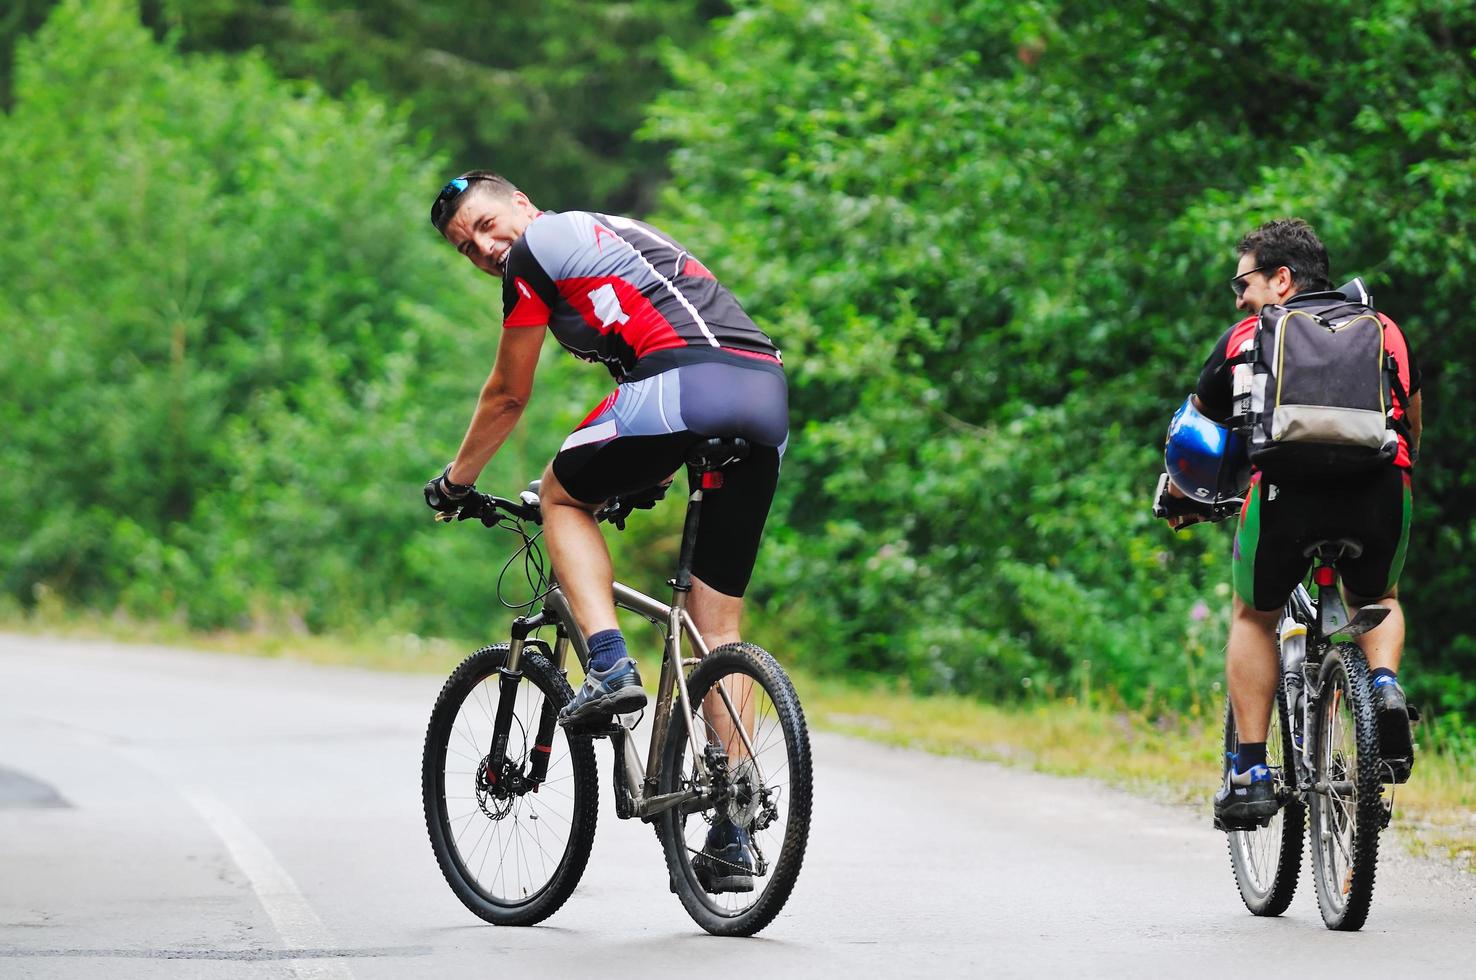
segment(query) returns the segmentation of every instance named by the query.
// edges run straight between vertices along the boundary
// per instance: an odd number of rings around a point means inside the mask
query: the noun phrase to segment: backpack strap
[[[1393,355],[1386,353],[1385,366],[1390,388],[1403,414],[1400,418],[1394,418],[1391,411],[1389,417],[1389,426],[1405,438],[1406,442],[1412,449],[1413,438],[1412,429],[1407,420],[1410,410],[1410,398],[1398,374],[1398,365]]]

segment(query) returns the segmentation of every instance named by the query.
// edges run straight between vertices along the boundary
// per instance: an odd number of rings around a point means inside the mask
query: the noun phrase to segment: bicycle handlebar
[[[1212,503],[1201,501],[1190,497],[1176,495],[1169,492],[1169,478],[1167,473],[1162,473],[1159,478],[1153,498],[1152,513],[1155,518],[1164,519],[1180,516],[1196,517],[1204,521],[1216,522],[1230,518],[1238,514],[1244,502],[1242,498],[1232,498]]]
[[[500,513],[524,521],[542,525],[541,507],[535,494],[525,490],[524,499],[517,501],[475,491],[470,493],[457,511],[437,513],[434,520],[442,523],[479,518],[486,527],[496,526]],[[667,485],[663,484],[611,499],[595,513],[596,519],[614,524],[618,529],[623,530],[625,518],[635,509],[650,509],[665,496]]]
[[[500,511],[520,520],[541,524],[542,516],[538,506],[478,492],[471,491],[456,512],[440,512],[435,515],[436,522],[445,523],[461,520],[480,519],[485,526],[494,526]]]

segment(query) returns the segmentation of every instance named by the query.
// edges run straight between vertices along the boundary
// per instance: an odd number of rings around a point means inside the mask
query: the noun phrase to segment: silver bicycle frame
[[[691,721],[694,715],[684,669],[708,655],[709,649],[686,609],[686,591],[676,590],[670,605],[616,582],[613,586],[615,605],[666,627],[666,638],[649,748],[645,767],[634,744],[633,732],[627,728],[623,738],[624,756],[615,764],[624,766],[625,783],[632,797],[632,815],[647,818],[690,801],[701,799],[710,783],[705,756],[705,740]],[[690,790],[658,795],[661,760],[670,726],[673,698],[679,703],[700,785]],[[588,670],[589,657],[587,640],[576,623],[568,599],[555,583],[543,600],[544,609],[561,626],[554,653],[558,670],[566,670],[567,638],[581,666]],[[727,691],[720,684],[717,689],[754,764],[758,766],[757,755],[747,730]],[[688,661],[682,658],[682,635],[686,636],[696,656]]]

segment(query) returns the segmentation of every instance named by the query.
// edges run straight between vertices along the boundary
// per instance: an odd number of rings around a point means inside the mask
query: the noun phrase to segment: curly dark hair
[[[1238,255],[1252,254],[1258,265],[1273,270],[1284,265],[1292,270],[1292,278],[1299,291],[1315,291],[1332,289],[1326,248],[1308,223],[1300,218],[1283,218],[1266,222],[1242,238],[1237,245]]]

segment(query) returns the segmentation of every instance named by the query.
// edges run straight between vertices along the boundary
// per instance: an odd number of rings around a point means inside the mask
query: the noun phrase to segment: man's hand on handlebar
[[[1217,519],[1215,509],[1210,505],[1193,499],[1185,495],[1168,477],[1166,473],[1161,475],[1155,494],[1153,508],[1154,516],[1166,520],[1170,527],[1176,531],[1195,524]]]
[[[456,514],[472,495],[475,489],[474,485],[458,485],[449,480],[450,463],[443,472],[426,483],[423,491],[426,504],[441,514]]]

